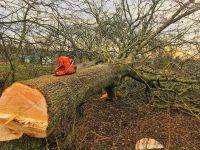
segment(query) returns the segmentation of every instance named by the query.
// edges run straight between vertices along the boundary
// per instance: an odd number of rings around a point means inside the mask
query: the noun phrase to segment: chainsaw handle
[[[75,62],[77,58],[75,57],[77,56],[71,55],[73,58],[72,57],[73,61],[73,64]]]

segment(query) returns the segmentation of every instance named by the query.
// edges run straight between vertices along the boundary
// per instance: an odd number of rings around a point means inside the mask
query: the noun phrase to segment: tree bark
[[[47,75],[37,78],[25,81],[21,81],[20,83],[30,87],[37,90],[41,92],[45,99],[47,104],[48,115],[48,119],[47,138],[32,138],[27,136],[23,136],[23,137],[17,140],[13,140],[4,142],[0,142],[1,149],[10,150],[37,150],[44,149],[47,144],[47,141],[52,141],[56,139],[60,136],[63,137],[61,142],[65,141],[68,133],[65,129],[69,126],[70,122],[65,122],[70,118],[72,118],[75,112],[77,107],[85,101],[86,101],[88,97],[100,91],[104,88],[114,85],[117,80],[118,82],[120,78],[128,73],[127,67],[123,65],[119,65],[103,64],[104,65],[99,65],[77,71],[77,73],[72,75],[58,77],[53,75]]]

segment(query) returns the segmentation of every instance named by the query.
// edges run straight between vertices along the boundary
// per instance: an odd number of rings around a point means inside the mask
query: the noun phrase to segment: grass
[[[4,71],[8,72],[10,67],[9,66],[8,64],[0,64],[0,74],[2,72],[6,72]]]
[[[48,65],[32,64],[18,64],[16,67],[16,80],[24,80],[29,79],[40,76],[45,74],[49,74],[53,72],[54,68],[52,65]],[[3,74],[7,74],[10,73],[10,68],[9,64],[0,64],[0,79],[3,78]]]
[[[35,64],[19,64],[16,66],[16,70],[20,71],[21,69],[21,71],[26,70],[27,70],[28,67],[36,68],[44,70],[48,70],[52,68],[52,66],[51,65],[47,65]],[[10,67],[10,65],[8,64],[0,64],[0,71],[6,71],[4,70],[9,71]]]

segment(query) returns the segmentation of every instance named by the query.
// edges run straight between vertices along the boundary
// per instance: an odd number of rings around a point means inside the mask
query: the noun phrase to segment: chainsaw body
[[[72,59],[69,57],[64,56],[60,56],[58,59],[58,66],[55,71],[55,75],[59,75],[57,76],[63,75],[72,74],[76,72],[76,69],[77,67],[74,61],[74,59]]]

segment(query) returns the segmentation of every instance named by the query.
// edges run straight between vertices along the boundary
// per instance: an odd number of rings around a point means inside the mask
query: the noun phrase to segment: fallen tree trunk
[[[37,78],[25,81],[22,81],[14,84],[6,90],[4,91],[0,100],[0,123],[1,125],[0,132],[7,134],[8,130],[10,130],[10,137],[7,137],[7,139],[14,139],[21,136],[21,138],[14,140],[0,142],[1,149],[10,150],[10,149],[19,150],[43,149],[47,143],[47,140],[53,140],[60,136],[67,137],[67,133],[64,129],[70,124],[64,120],[66,120],[74,115],[76,108],[82,103],[90,96],[98,92],[103,88],[111,86],[123,76],[128,73],[127,67],[120,65],[116,65],[104,64],[85,69],[83,69],[72,75],[66,76],[57,77],[53,75],[47,75]],[[33,108],[29,109],[30,105],[26,106],[24,103],[34,104]],[[3,134],[0,133],[0,139],[3,139]],[[23,136],[22,136],[22,132],[23,133],[29,136]],[[21,105],[25,105],[21,108],[20,107]],[[19,103],[17,102],[19,99]],[[17,107],[18,109],[14,109]]]

